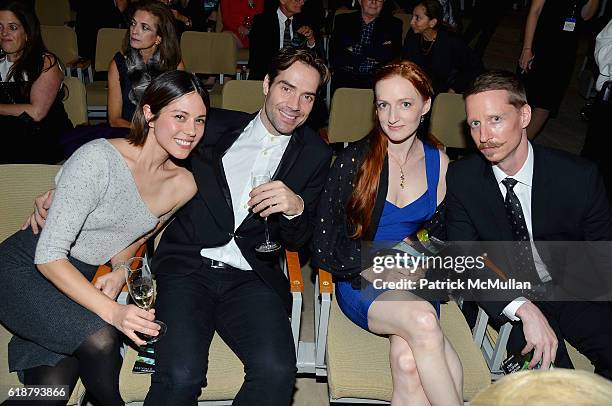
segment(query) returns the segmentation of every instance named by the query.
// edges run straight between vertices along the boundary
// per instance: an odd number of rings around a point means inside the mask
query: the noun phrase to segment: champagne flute
[[[135,304],[140,308],[147,310],[152,309],[155,299],[156,293],[155,286],[150,269],[144,258],[140,257],[134,257],[126,261],[127,273],[126,280],[129,292]],[[136,335],[148,344],[156,343],[165,333],[167,329],[166,324],[158,320],[153,321],[161,327],[157,336],[152,336],[139,332],[135,332]]]
[[[270,253],[280,249],[280,244],[274,241],[270,241],[268,224],[267,217],[264,217],[265,231],[265,241],[256,247],[255,250],[260,253]],[[255,188],[263,184],[269,183],[271,180],[270,174],[253,174],[251,179],[252,181],[252,187]]]

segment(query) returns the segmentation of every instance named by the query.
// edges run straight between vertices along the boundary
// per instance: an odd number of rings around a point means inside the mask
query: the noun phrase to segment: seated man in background
[[[280,49],[288,46],[299,47],[307,47],[315,50],[320,57],[324,55],[322,40],[318,36],[318,32],[314,30],[309,22],[305,20],[302,10],[305,0],[279,0],[277,8],[271,8],[263,13],[256,15],[249,35],[250,46],[249,57],[249,80],[262,80],[266,74],[271,61]]]
[[[495,322],[503,323],[509,320],[515,324],[508,341],[507,350],[509,354],[534,352],[528,368],[535,368],[541,361],[541,368],[546,369],[553,363],[556,367],[573,368],[564,341],[568,341],[594,364],[596,373],[612,380],[612,310],[608,302],[589,301],[592,296],[580,299],[568,293],[568,280],[589,286],[591,271],[584,261],[571,261],[564,252],[551,252],[552,242],[571,241],[565,248],[574,248],[582,241],[608,242],[612,240],[612,216],[602,180],[594,164],[568,153],[532,144],[528,141],[526,129],[531,119],[531,109],[526,100],[525,88],[516,75],[503,71],[492,71],[479,76],[464,94],[468,124],[472,137],[480,152],[450,164],[447,174],[447,238],[452,241],[514,241],[495,256],[489,255],[504,272],[513,272],[522,280],[530,281],[537,289],[523,292],[533,300],[516,294],[508,301],[500,297],[510,292],[501,291],[483,301],[482,293],[477,296],[478,303]],[[608,282],[604,288],[609,294],[609,267],[603,276]],[[474,306],[474,302],[464,302],[464,311]],[[597,287],[581,292],[591,295]]]
[[[361,88],[372,88],[373,74],[377,67],[399,57],[401,52],[402,42],[402,21],[392,16],[382,13],[384,0],[360,0],[360,11],[352,13],[341,14],[336,16],[329,50],[330,65],[333,73],[331,87],[333,93],[339,87]]]

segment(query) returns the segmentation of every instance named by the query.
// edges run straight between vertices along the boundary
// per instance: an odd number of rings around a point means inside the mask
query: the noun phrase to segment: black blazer
[[[411,30],[407,33],[404,43],[402,54],[402,58],[411,60],[425,70],[432,80],[435,94],[446,92],[451,88],[458,93],[464,92],[472,80],[483,71],[482,61],[468,45],[457,35],[449,32],[444,29],[440,29],[429,53],[425,54],[422,47],[422,34],[416,34]]]
[[[402,21],[392,16],[381,14],[376,20],[371,44],[363,49],[362,53],[358,55],[351,50],[359,42],[361,33],[362,21],[361,12],[355,12],[337,15],[334,24],[334,28],[330,42],[329,57],[331,67],[335,70],[356,71],[359,65],[367,58],[373,58],[379,65],[389,62],[394,59],[399,58],[401,50]]]
[[[538,246],[538,241],[608,241],[612,239],[612,220],[609,204],[601,178],[594,164],[571,154],[533,144],[534,162],[531,209],[533,237],[539,253],[554,281],[567,280],[573,276],[580,276],[585,270],[568,269],[564,266],[568,261],[563,252],[550,253]],[[452,241],[513,241],[511,229],[506,217],[504,201],[489,162],[479,153],[450,164],[447,174],[447,214],[447,238]],[[490,317],[497,318],[509,301],[479,302]],[[495,263],[504,271],[511,269],[513,260],[502,255],[495,258]]]
[[[191,165],[198,188],[196,196],[180,210],[165,231],[154,256],[153,271],[157,273],[189,274],[198,271],[202,265],[200,249],[223,246],[234,238],[243,255],[256,273],[282,297],[289,311],[291,303],[287,280],[279,269],[277,256],[260,257],[254,250],[255,246],[262,241],[264,234],[264,223],[260,217],[251,214],[235,229],[235,225],[230,193],[221,159],[255,115],[214,108],[209,115],[204,139],[192,156]],[[330,148],[309,128],[302,126],[294,132],[273,179],[283,181],[287,187],[302,197],[306,206],[303,214],[290,220],[279,214],[269,217],[270,236],[284,247],[296,249],[304,245],[310,238],[318,198],[326,179],[331,159]]]
[[[256,80],[263,80],[268,71],[270,63],[280,48],[279,41],[281,29],[278,22],[277,8],[257,15],[254,18],[252,27],[249,36],[250,45],[249,52],[249,79]],[[315,37],[315,45],[313,49],[319,57],[324,57],[323,42],[318,30],[310,24],[302,13],[293,16],[292,27],[294,35],[301,26],[310,26],[313,30]]]

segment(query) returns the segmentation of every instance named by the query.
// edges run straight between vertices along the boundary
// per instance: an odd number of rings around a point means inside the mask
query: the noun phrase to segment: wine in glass
[[[145,310],[152,309],[156,295],[155,286],[150,269],[144,258],[140,257],[133,257],[126,262],[127,272],[127,284],[130,295],[137,306]],[[161,327],[157,336],[152,336],[139,332],[135,332],[136,335],[148,344],[156,343],[165,333],[167,329],[166,324],[158,320],[153,321]]]
[[[260,253],[270,253],[280,249],[280,244],[274,241],[270,241],[268,225],[267,217],[264,217],[265,231],[265,241],[256,247],[254,250]],[[252,174],[252,187],[255,188],[263,184],[269,183],[271,180],[270,174]]]

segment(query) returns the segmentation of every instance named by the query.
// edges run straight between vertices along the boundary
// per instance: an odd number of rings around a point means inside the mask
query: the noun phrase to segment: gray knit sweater
[[[158,221],[142,199],[139,193],[133,177],[124,159],[117,149],[105,139],[98,139],[86,144],[74,153],[63,166],[56,178],[56,192],[36,249],[35,264],[46,263],[71,256],[83,262],[94,265],[104,264],[113,256],[155,227]]]

